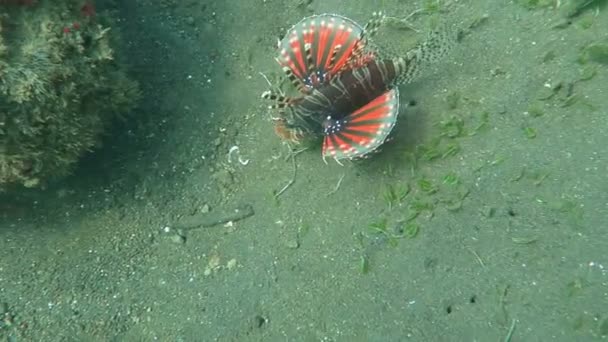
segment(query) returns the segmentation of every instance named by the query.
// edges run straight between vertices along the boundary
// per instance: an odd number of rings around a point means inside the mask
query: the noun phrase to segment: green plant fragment
[[[416,222],[412,221],[405,223],[404,232],[404,236],[408,238],[413,238],[417,236],[419,231],[419,226]]]
[[[532,139],[536,138],[537,134],[537,132],[535,128],[531,127],[524,127],[524,131],[525,135],[528,139]]]

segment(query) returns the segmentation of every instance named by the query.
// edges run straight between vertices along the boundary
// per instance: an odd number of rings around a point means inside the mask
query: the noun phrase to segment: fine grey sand
[[[117,12],[131,74],[142,85],[143,101],[126,122],[118,124],[102,148],[84,159],[72,176],[45,189],[5,194],[0,201],[0,337],[7,341],[599,341],[608,337],[608,239],[605,219],[608,213],[608,91],[608,7],[601,0],[575,11],[583,1],[401,1],[275,0],[213,1],[100,1],[98,5]],[[436,20],[464,33],[447,58],[426,70],[416,82],[400,88],[402,108],[393,139],[371,158],[342,166],[321,160],[320,143],[290,158],[288,147],[274,134],[271,113],[259,95],[269,87],[261,73],[274,82],[282,73],[275,60],[276,42],[292,24],[311,14],[336,13],[364,24],[376,10],[400,19],[419,9],[425,11],[379,30],[377,44],[393,51],[413,46]]]

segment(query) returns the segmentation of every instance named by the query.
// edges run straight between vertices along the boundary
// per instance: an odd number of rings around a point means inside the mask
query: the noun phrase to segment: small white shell
[[[236,152],[238,161],[241,165],[248,165],[249,161],[249,159],[243,159],[240,154],[240,150],[238,146],[234,145],[229,149],[228,158],[228,162],[231,163],[232,163],[232,154]]]

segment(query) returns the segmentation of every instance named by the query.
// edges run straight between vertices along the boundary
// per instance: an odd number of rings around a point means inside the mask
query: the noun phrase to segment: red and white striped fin
[[[324,125],[324,137],[322,153],[323,158],[330,157],[338,161],[346,158],[350,159],[362,157],[375,150],[384,143],[392,130],[396,122],[399,110],[398,93],[398,89],[393,89],[384,93],[346,117],[336,120],[328,117]]]
[[[280,65],[287,68],[286,73],[296,78],[307,87],[316,87],[330,79],[347,65],[354,51],[362,50],[364,31],[362,27],[352,20],[338,15],[330,14],[322,14],[305,18],[291,28],[279,43],[280,56],[276,59]]]

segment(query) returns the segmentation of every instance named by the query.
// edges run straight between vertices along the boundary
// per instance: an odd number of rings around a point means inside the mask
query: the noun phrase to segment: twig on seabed
[[[297,173],[297,165],[295,159],[296,156],[302,152],[306,151],[309,148],[304,148],[294,152],[288,144],[288,148],[290,149],[290,153],[287,157],[287,158],[291,158],[292,164],[293,174],[292,172],[292,177],[288,183],[279,191],[275,194],[275,198],[277,198],[286,191],[289,187],[295,183],[295,181]]]
[[[476,259],[479,263],[481,266],[485,268],[485,265],[483,261],[477,252],[471,248],[467,246],[467,250],[474,255]]]
[[[170,228],[184,231],[202,227],[213,227],[213,226],[230,222],[234,222],[242,220],[254,215],[254,211],[252,206],[248,204],[226,208],[218,208],[209,213],[203,213],[187,216],[181,219],[169,227],[165,228],[168,233]]]
[[[308,150],[308,147],[304,148],[301,149],[294,152],[290,146],[290,155],[285,158],[285,160],[289,159],[290,157],[294,157],[307,150]]]
[[[275,88],[269,79],[264,73],[260,72],[259,73],[264,79],[270,88]],[[280,82],[280,83],[276,88],[277,92],[282,96],[285,96],[284,92],[280,89],[281,87],[282,82]]]
[[[504,342],[510,342],[514,331],[515,329],[516,320],[514,319],[513,319],[509,330],[507,334],[504,339]]]
[[[345,176],[345,174],[342,174],[333,190],[327,193],[326,196],[329,196],[338,191]]]
[[[400,18],[389,16],[384,17],[384,20],[395,25],[400,25],[417,33],[421,32],[419,31],[421,30],[417,29],[412,25],[408,22],[409,19],[418,14],[424,12],[424,9],[418,9],[409,14],[408,16],[404,18]]]
[[[265,80],[269,86],[270,87],[272,87],[272,84],[269,79],[264,73],[260,72],[259,73]]]

